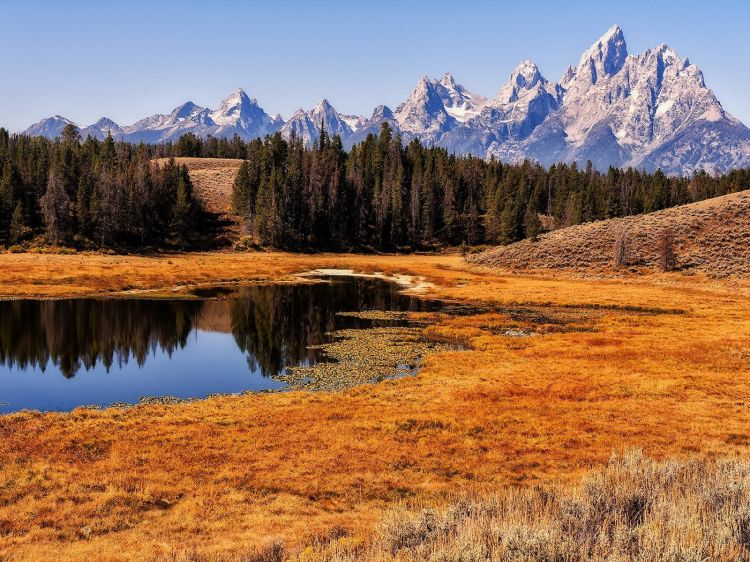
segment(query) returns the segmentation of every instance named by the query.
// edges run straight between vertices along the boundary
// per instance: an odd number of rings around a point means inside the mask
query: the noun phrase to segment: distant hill
[[[613,270],[614,247],[618,237],[625,229],[628,234],[631,258],[629,264],[638,267],[656,268],[658,263],[658,242],[660,234],[665,228],[670,228],[674,235],[678,270],[703,272],[711,276],[723,277],[734,276],[750,277],[750,190],[733,194],[647,214],[595,222],[561,229],[543,235],[535,242],[527,240],[491,249],[468,257],[468,261],[475,264],[501,268],[550,269],[601,272]]]
[[[226,247],[239,237],[241,221],[232,211],[232,187],[237,172],[243,161],[239,159],[183,157],[177,157],[176,162],[187,166],[194,189],[195,196],[202,204],[204,210],[213,215],[215,219],[206,233],[204,244],[209,247]],[[166,162],[166,158],[156,160],[159,164]]]
[[[196,197],[201,201],[205,209],[209,212],[227,216],[232,214],[231,206],[232,186],[237,172],[243,161],[238,159],[180,157],[175,159],[178,164],[187,165],[194,188]],[[168,160],[164,158],[156,161],[160,163]]]

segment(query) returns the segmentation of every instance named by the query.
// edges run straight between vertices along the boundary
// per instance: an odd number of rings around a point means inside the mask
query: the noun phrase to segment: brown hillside
[[[669,227],[674,233],[678,270],[702,272],[712,276],[750,276],[750,192],[746,191],[643,215],[594,222],[562,229],[543,235],[535,242],[527,240],[495,248],[468,257],[468,261],[481,265],[504,268],[543,269],[559,269],[601,272],[613,269],[614,246],[619,235],[625,228],[628,234],[630,259],[628,265],[656,268],[658,263],[658,240],[661,232]]]
[[[231,215],[231,202],[232,186],[237,172],[243,161],[238,159],[180,157],[175,159],[178,164],[183,164],[188,167],[191,179],[195,189],[195,194],[201,201],[207,211],[221,215]],[[166,159],[160,159],[156,162],[160,164],[166,161]]]

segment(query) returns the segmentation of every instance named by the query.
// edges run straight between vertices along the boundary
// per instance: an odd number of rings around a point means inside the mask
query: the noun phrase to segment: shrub
[[[579,485],[557,485],[551,488],[503,489],[488,497],[461,498],[445,509],[424,509],[414,512],[401,506],[387,513],[379,524],[366,549],[347,551],[334,544],[320,545],[312,559],[322,562],[380,562],[528,560],[583,560],[601,562],[608,560],[750,560],[750,463],[740,459],[711,461],[697,460],[676,460],[654,461],[638,451],[630,451],[622,456],[614,455],[607,464],[588,473]]]
[[[623,227],[616,239],[613,250],[613,262],[616,267],[622,267],[626,266],[629,260],[629,252],[630,248],[629,235],[626,227]]]
[[[673,271],[676,267],[676,260],[674,234],[671,228],[667,227],[660,232],[657,242],[658,255],[659,257],[658,263],[660,270],[664,272]]]

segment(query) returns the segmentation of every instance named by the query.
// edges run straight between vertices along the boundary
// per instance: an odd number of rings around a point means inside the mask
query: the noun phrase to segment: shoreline
[[[313,271],[328,271],[338,274],[379,277],[401,283],[418,280],[412,294],[447,294],[442,280],[459,286],[469,280],[487,277],[495,278],[528,279],[530,283],[543,283],[558,279],[562,282],[616,286],[624,285],[660,286],[686,290],[731,289],[750,296],[750,279],[739,277],[712,278],[699,274],[640,272],[590,272],[559,270],[498,269],[465,262],[459,254],[404,255],[400,254],[301,254],[278,252],[241,253],[220,251],[146,256],[139,255],[0,253],[0,300],[92,298],[107,297],[180,298],[181,292],[203,287],[233,286],[246,284],[302,282]]]

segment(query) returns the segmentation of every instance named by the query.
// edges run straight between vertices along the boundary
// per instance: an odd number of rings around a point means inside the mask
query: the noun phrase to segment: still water
[[[376,325],[373,321],[337,316],[337,312],[371,310],[431,310],[438,304],[399,294],[397,286],[384,280],[350,277],[312,284],[258,285],[245,287],[223,298],[199,301],[132,299],[125,300],[83,299],[48,301],[0,301],[0,414],[31,408],[44,411],[66,411],[82,405],[106,406],[117,402],[136,403],[143,396],[205,397],[211,394],[282,389],[284,384],[271,378],[291,366],[312,364],[325,358],[308,347],[330,341],[333,329],[364,328]]]

